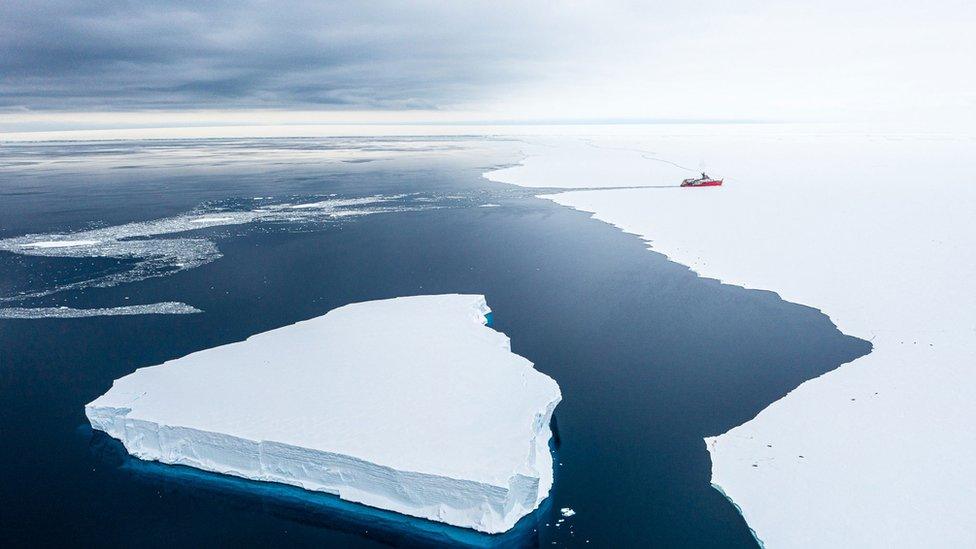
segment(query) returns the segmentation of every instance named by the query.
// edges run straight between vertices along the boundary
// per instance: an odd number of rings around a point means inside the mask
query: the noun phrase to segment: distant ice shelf
[[[278,482],[335,494],[346,500],[489,533],[505,532],[546,498],[553,482],[553,463],[549,448],[551,415],[562,397],[557,383],[511,350],[508,337],[486,326],[489,309],[482,295],[448,295],[406,297],[344,306],[319,317],[137,371],[114,382],[111,389],[85,407],[92,426],[121,441],[129,453],[142,459],[187,466],[256,480]]]

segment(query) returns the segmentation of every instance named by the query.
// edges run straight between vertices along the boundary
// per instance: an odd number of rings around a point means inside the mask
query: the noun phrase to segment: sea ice
[[[81,318],[101,316],[121,316],[155,314],[193,314],[202,312],[201,310],[181,302],[162,302],[158,303],[104,308],[70,308],[65,306],[57,307],[0,307],[0,318],[17,319],[63,318]]]
[[[22,244],[19,245],[23,248],[39,248],[43,249],[48,248],[56,248],[73,247],[90,246],[98,244],[102,241],[99,240],[58,240],[54,241],[38,241]]]
[[[561,397],[557,384],[522,357],[511,352],[508,337],[485,326],[489,310],[482,295],[449,295],[407,297],[348,305],[313,319],[253,336],[245,341],[205,350],[156,366],[142,368],[114,382],[111,389],[85,407],[92,426],[120,440],[131,454],[143,459],[188,466],[257,480],[278,482],[336,494],[343,499],[489,533],[505,532],[546,498],[553,481],[549,421]]]
[[[190,219],[189,222],[192,223],[221,224],[227,222],[231,222],[236,219],[232,217],[220,216],[218,217],[205,217],[194,219]]]
[[[973,435],[976,376],[976,306],[976,240],[973,138],[971,134],[874,134],[852,129],[772,125],[751,127],[713,126],[649,130],[645,136],[611,137],[532,148],[523,165],[487,174],[492,179],[531,187],[554,186],[580,188],[625,184],[676,185],[685,174],[659,178],[660,162],[647,161],[650,153],[690,168],[706,160],[726,177],[725,187],[706,189],[646,189],[568,192],[547,196],[555,202],[593,213],[594,217],[645,238],[655,250],[703,275],[732,284],[776,291],[786,300],[822,309],[843,332],[872,341],[873,352],[802,385],[743,425],[705,441],[712,458],[712,483],[736,504],[760,541],[771,547],[976,547],[976,439]],[[603,178],[592,166],[617,163]]]
[[[483,175],[489,180],[541,188],[547,187],[558,188],[574,187],[591,188],[605,188],[643,186],[667,186],[686,177],[691,169],[657,157],[653,151],[638,151],[611,143],[602,144],[591,140],[572,139],[556,137],[537,138],[531,140],[524,146],[526,157],[520,164],[488,172]],[[632,170],[635,160],[641,163],[640,170]]]
[[[166,276],[201,266],[220,258],[221,254],[215,242],[206,236],[181,234],[208,228],[263,223],[301,222],[306,223],[324,223],[373,214],[428,209],[437,206],[415,203],[410,200],[394,203],[406,195],[375,195],[361,198],[332,198],[295,206],[288,204],[274,204],[248,210],[236,211],[218,207],[200,208],[190,213],[164,218],[67,233],[32,234],[0,239],[0,251],[29,256],[72,258],[107,258],[127,260],[114,269],[94,277],[46,287],[15,295],[0,296],[0,303],[47,296],[63,291],[115,286],[119,284]]]

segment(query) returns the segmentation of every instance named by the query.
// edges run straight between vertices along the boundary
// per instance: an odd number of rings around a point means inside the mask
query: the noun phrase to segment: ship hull
[[[680,187],[711,187],[720,186],[723,184],[723,180],[707,180],[709,181],[695,182],[691,182],[687,181],[682,183]]]

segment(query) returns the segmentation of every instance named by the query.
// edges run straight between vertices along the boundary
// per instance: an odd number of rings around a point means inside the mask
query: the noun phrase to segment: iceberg
[[[252,336],[244,341],[205,350],[158,365],[140,369],[115,381],[110,390],[87,405],[85,410],[92,427],[120,440],[129,453],[139,458],[335,494],[342,499],[488,533],[506,532],[546,498],[553,482],[550,419],[562,396],[556,381],[534,369],[532,362],[511,352],[508,337],[486,326],[490,312],[483,295],[447,295],[405,297],[347,305],[313,319]]]

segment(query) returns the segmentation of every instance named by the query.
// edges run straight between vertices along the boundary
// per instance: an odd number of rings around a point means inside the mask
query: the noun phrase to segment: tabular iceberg
[[[505,532],[546,498],[553,481],[553,461],[548,447],[550,418],[561,397],[557,382],[534,369],[531,362],[511,352],[508,337],[485,326],[488,309],[483,296],[458,294],[399,298],[343,306],[322,316],[137,371],[114,382],[111,389],[85,407],[92,426],[116,438],[136,457],[337,494],[342,499],[489,533]]]

